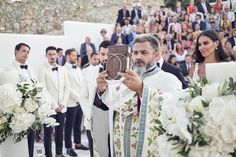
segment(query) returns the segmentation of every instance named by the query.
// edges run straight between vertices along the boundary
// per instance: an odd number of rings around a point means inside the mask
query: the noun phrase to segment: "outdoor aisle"
[[[90,155],[89,150],[85,151],[81,150],[75,150],[74,148],[75,151],[78,155],[78,157],[90,157]],[[87,137],[85,133],[84,132],[81,136],[81,140],[83,145],[88,146],[88,144]],[[38,147],[42,147],[44,150],[43,142],[39,143],[36,142],[35,145],[35,149]],[[55,156],[55,140],[54,142],[53,140],[52,145],[53,156]],[[64,143],[63,145],[63,153],[65,157],[70,157],[70,156],[66,154],[66,151]],[[73,140],[73,137],[72,138]]]

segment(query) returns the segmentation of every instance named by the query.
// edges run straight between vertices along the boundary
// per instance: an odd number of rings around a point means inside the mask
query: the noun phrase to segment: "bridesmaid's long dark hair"
[[[196,47],[194,52],[193,57],[195,60],[195,62],[199,63],[203,63],[205,59],[206,58],[202,56],[201,51],[200,53],[198,46],[199,48],[199,39],[201,36],[205,36],[210,38],[213,42],[218,41],[219,41],[219,44],[216,50],[215,51],[216,61],[219,62],[227,62],[229,61],[229,57],[225,52],[223,48],[221,40],[216,31],[212,30],[206,30],[208,31],[203,31],[198,37],[196,43]]]

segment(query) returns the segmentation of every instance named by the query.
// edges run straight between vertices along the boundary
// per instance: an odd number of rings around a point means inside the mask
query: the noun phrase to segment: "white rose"
[[[35,111],[38,107],[37,101],[36,103],[33,99],[30,98],[26,100],[24,104],[24,106],[26,110],[26,111],[31,112]]]
[[[56,120],[54,118],[50,117],[43,119],[42,123],[46,125],[46,127],[51,127],[59,125],[59,123],[56,123]]]
[[[220,84],[218,83],[211,83],[213,84],[208,84],[202,88],[202,96],[206,98],[207,101],[209,101],[213,98],[218,96],[219,92],[218,94],[218,89]]]
[[[0,129],[4,128],[3,127],[3,123],[4,125],[7,121],[7,118],[5,116],[1,116],[3,117],[0,117]]]
[[[222,153],[219,152],[217,147],[215,146],[210,145],[210,146],[199,147],[197,146],[191,146],[191,149],[188,156],[191,157],[228,157],[226,156],[222,156]]]
[[[35,116],[33,114],[27,113],[22,113],[20,114],[14,114],[14,115],[11,120],[10,127],[12,130],[13,134],[17,134],[23,131],[25,131],[31,127],[35,120]]]
[[[192,138],[190,133],[188,132],[187,127],[190,123],[185,109],[186,102],[180,99],[182,96],[186,96],[185,93],[179,93],[177,96],[169,97],[165,104],[162,105],[162,108],[161,113],[159,118],[162,123],[163,127],[165,128],[168,133],[179,136],[180,138],[185,140],[187,139],[190,144],[192,139]]]
[[[17,105],[18,107],[21,102],[19,98],[19,96],[17,92],[16,91],[16,87],[11,84],[7,84],[0,86],[0,111],[4,113],[12,113],[15,107],[16,107]]]
[[[201,127],[200,130],[202,134],[208,137],[210,137],[218,135],[219,133],[220,128],[219,127],[215,125],[214,121],[211,119],[206,119],[208,120],[204,122],[204,126]],[[206,114],[204,117],[206,118]]]
[[[223,125],[221,128],[221,132],[223,140],[227,143],[230,143],[234,141],[232,141],[233,133],[233,129],[232,131],[233,128],[231,126],[227,125]]]
[[[236,124],[236,118],[235,120],[236,114],[236,101],[235,96],[229,95],[230,96],[225,96],[217,97],[213,98],[209,105],[209,114],[217,125],[225,125],[225,121],[230,121],[235,124]]]
[[[51,106],[47,104],[44,104],[40,105],[40,107],[38,109],[39,116],[42,118],[46,118],[52,115],[55,115],[56,114],[55,110],[51,109]]]
[[[202,101],[206,101],[205,97],[201,96],[197,96],[199,97],[196,97],[193,99],[192,100],[189,104],[188,108],[191,112],[195,111],[199,112],[203,112],[204,107],[202,103]]]
[[[14,113],[24,113],[25,111],[26,110],[22,107],[17,106],[14,110]]]

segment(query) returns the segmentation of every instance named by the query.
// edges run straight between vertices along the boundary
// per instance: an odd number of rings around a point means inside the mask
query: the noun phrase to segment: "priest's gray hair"
[[[159,47],[158,41],[156,37],[155,37],[151,34],[141,34],[143,35],[139,35],[134,41],[134,45],[136,43],[140,43],[149,42],[152,48],[157,51]]]

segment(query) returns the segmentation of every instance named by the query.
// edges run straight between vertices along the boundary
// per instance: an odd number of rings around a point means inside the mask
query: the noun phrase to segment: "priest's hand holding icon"
[[[134,91],[140,95],[141,97],[143,90],[143,83],[141,79],[136,75],[138,74],[133,73],[135,72],[130,69],[128,69],[124,72],[126,73],[119,73],[119,75],[125,78],[123,82],[123,84],[125,84],[130,90]]]

